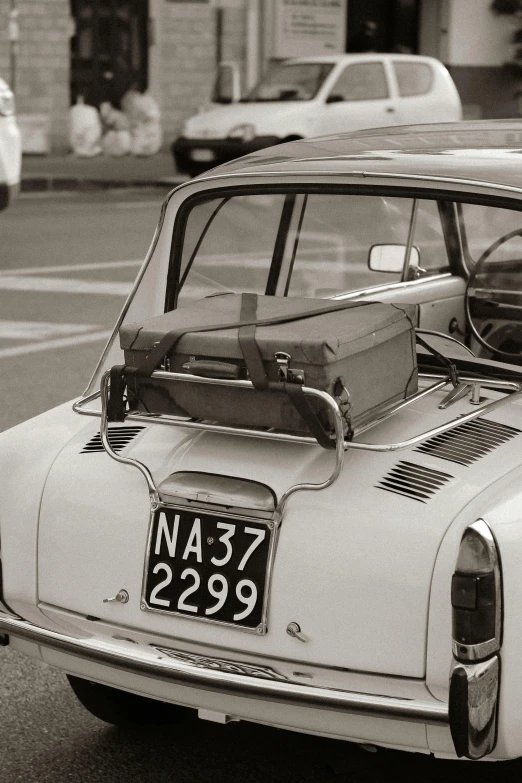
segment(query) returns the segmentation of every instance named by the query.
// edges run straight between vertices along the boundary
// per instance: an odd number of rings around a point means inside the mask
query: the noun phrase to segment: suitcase
[[[409,396],[417,391],[417,373],[414,326],[416,307],[363,301],[337,302],[328,300],[228,294],[205,299],[143,322],[124,325],[120,329],[120,343],[125,353],[127,394],[131,408],[157,414],[182,415],[233,426],[271,428],[299,434],[312,432],[320,440],[309,417],[295,401],[296,387],[303,385],[324,391],[337,398],[345,415],[347,427],[367,420],[384,406]],[[251,379],[256,390],[225,386],[187,383],[150,377],[152,371],[160,365],[171,371],[225,378]],[[321,400],[312,399],[311,406],[325,431],[331,431],[332,424]]]

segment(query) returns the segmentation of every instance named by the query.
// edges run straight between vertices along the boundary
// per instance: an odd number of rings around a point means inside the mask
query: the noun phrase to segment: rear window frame
[[[495,207],[511,209],[522,212],[522,201],[518,199],[460,192],[450,189],[445,189],[407,186],[341,185],[327,185],[303,181],[297,184],[243,185],[213,187],[191,195],[180,205],[174,221],[165,289],[164,311],[169,312],[177,307],[179,273],[181,268],[185,230],[189,213],[197,203],[240,195],[260,195],[268,193],[297,194],[302,193],[352,195],[391,196],[432,200],[443,205],[463,203],[472,203]],[[461,255],[460,242],[457,237],[460,227],[454,224],[453,235],[444,235],[451,274],[465,278],[470,270]],[[448,225],[452,220],[448,214],[441,225]]]

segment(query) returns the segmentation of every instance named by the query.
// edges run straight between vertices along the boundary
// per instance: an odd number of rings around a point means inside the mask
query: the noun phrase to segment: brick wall
[[[8,30],[8,14],[9,8],[7,3],[3,3],[0,8],[0,75],[5,81],[10,82],[10,60],[9,53]]]
[[[18,0],[20,35],[16,65],[16,84],[15,89],[18,114],[45,114],[50,118],[50,142],[55,151],[67,149],[68,138],[70,31],[69,0]],[[9,46],[7,39],[7,9],[2,15],[0,54],[0,68],[8,74]],[[3,0],[2,6],[8,6],[7,1]]]
[[[216,12],[208,3],[180,2],[164,2],[161,7],[160,34],[158,43],[160,47],[159,58],[160,62],[159,85],[151,85],[154,93],[158,95],[162,106],[163,124],[166,144],[180,133],[185,120],[208,102],[216,76]],[[222,60],[236,60],[244,69],[245,49],[245,8],[229,8],[223,12]]]
[[[170,2],[166,0],[157,0],[152,4],[156,18],[157,39],[154,45],[157,62],[150,88],[161,104],[166,146],[180,132],[185,120],[208,102],[216,75],[216,11],[207,2]],[[70,105],[70,45],[71,25],[69,0],[16,0],[19,11],[20,35],[16,68],[16,101],[18,114],[44,114],[49,117],[51,147],[53,152],[65,152],[68,148],[68,116]],[[246,3],[235,8],[226,8],[223,13],[222,60],[235,60],[240,66],[244,85]],[[10,68],[8,29],[9,0],[0,0],[0,75],[10,80]]]

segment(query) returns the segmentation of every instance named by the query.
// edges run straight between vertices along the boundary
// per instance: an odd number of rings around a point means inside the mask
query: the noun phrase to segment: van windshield
[[[313,99],[317,93],[334,65],[327,63],[309,62],[311,63],[282,63],[272,68],[265,77],[254,88],[248,96],[244,98],[241,102],[293,101],[303,101]]]

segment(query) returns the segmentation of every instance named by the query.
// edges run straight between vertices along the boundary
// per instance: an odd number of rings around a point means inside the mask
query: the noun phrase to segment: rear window
[[[394,67],[398,85],[399,95],[403,97],[425,94],[431,90],[433,83],[433,72],[431,67],[426,63],[402,62],[395,61]]]
[[[369,258],[373,246],[400,245],[405,256],[409,240],[418,251],[419,261],[414,277],[436,275],[448,269],[449,263],[438,207],[436,201],[396,196],[306,192],[297,192],[224,195],[196,201],[186,216],[183,245],[179,254],[179,292],[177,303],[183,305],[204,297],[243,292],[296,297],[327,297],[368,287],[401,281],[403,274],[403,267],[384,271],[371,268]],[[168,307],[174,306],[176,297],[171,296]]]

